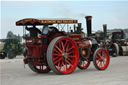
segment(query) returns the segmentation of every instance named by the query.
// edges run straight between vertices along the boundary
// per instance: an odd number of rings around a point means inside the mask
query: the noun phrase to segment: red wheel
[[[104,70],[108,67],[110,60],[110,58],[108,52],[104,49],[99,48],[99,49],[96,50],[93,56],[93,62],[95,67],[99,70]]]
[[[47,73],[51,70],[47,65],[35,66],[31,64],[28,64],[28,65],[32,71],[39,73]]]
[[[73,72],[76,67],[78,63],[79,57],[78,49],[76,45],[73,40],[67,37],[58,37],[53,40],[52,41],[48,47],[47,54],[47,61],[49,66],[55,73],[60,74],[68,74],[72,72]]]
[[[85,69],[87,69],[88,68],[90,64],[90,60],[81,60],[78,64],[78,68],[82,70]]]

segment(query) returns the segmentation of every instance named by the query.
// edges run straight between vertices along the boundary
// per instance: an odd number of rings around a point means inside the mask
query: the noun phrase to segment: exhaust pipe
[[[92,16],[87,16],[84,18],[86,18],[87,30],[87,36],[90,36],[92,33],[92,25],[91,27]]]
[[[107,38],[107,24],[103,24],[103,28],[104,34],[104,40],[108,39]]]
[[[78,23],[77,32],[80,33],[81,33],[81,29],[82,31],[81,27],[82,23]]]
[[[124,33],[122,29],[121,32],[121,39],[124,39]]]

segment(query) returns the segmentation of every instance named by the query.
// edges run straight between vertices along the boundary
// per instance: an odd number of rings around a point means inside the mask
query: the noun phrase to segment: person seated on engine
[[[45,37],[44,39],[43,37],[43,40],[44,44],[48,44],[48,32],[53,30],[54,29],[50,29],[47,24],[45,26],[44,24],[42,31],[42,35],[46,36]]]
[[[36,27],[34,24],[33,27],[28,28],[27,26],[24,28],[30,32],[30,37],[35,38],[39,37],[38,36],[38,33],[41,34],[41,31],[37,28]]]

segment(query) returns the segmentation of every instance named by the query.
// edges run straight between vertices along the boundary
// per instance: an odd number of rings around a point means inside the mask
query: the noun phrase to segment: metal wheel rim
[[[97,66],[99,70],[103,70],[107,68],[109,64],[109,55],[107,51],[103,49],[99,49],[96,53],[95,57],[96,55],[95,59],[96,57],[95,61],[96,65]]]
[[[58,74],[68,74],[72,72],[73,72],[76,67],[78,63],[79,57],[78,49],[76,45],[73,40],[67,37],[58,37],[55,42],[54,45],[50,45],[52,46],[52,57],[47,56],[50,57],[46,59],[50,59],[49,58],[52,60],[50,61],[48,60],[48,61],[49,65],[52,70]],[[48,50],[47,53],[48,55]]]

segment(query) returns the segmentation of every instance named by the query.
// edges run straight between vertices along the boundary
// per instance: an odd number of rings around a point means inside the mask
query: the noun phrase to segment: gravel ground
[[[128,56],[119,56],[115,58],[111,57],[110,63],[108,68],[104,71],[100,71],[96,70],[93,64],[92,62],[89,68],[85,70],[81,70],[77,68],[76,69],[72,74],[66,75],[57,75],[53,72],[52,71],[48,73],[44,74],[38,74],[31,71],[27,65],[26,64],[24,68],[24,66],[22,56],[18,56],[16,57],[18,58],[9,60],[9,59],[0,60],[0,85],[128,85]]]

